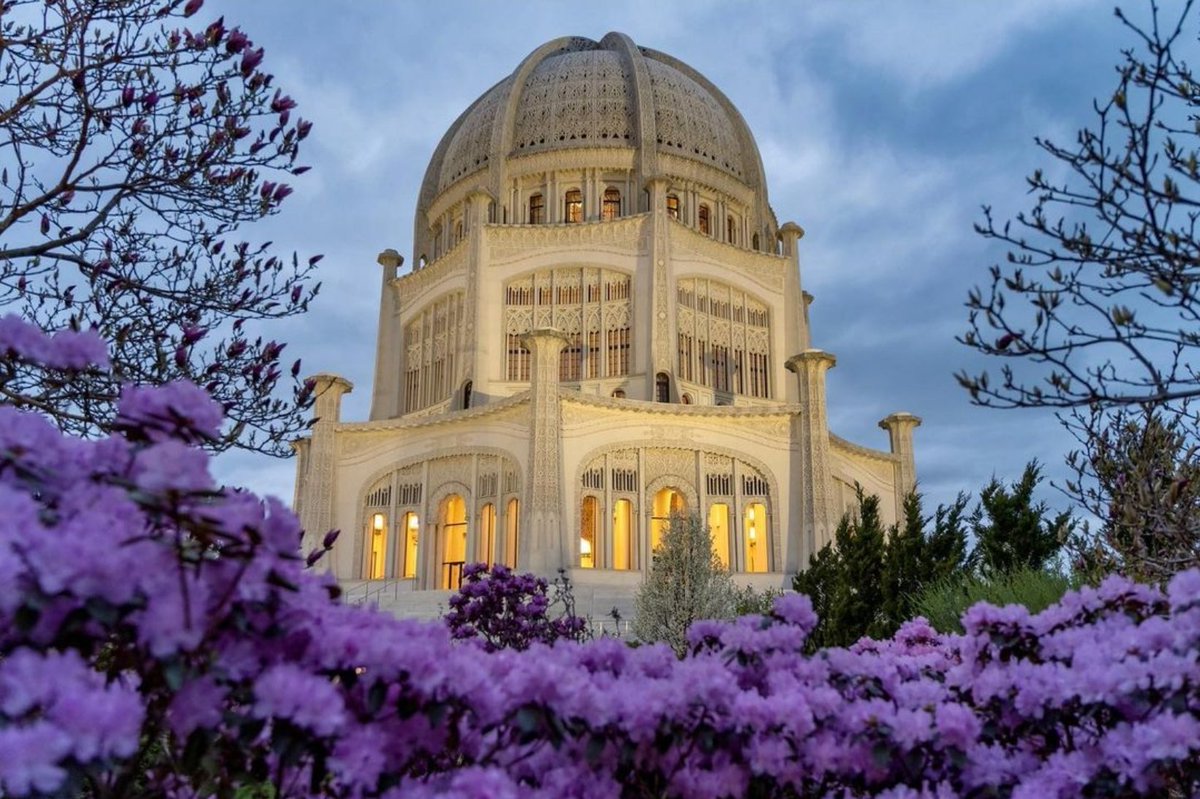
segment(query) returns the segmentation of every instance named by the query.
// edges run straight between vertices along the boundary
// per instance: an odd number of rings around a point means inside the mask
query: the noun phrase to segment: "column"
[[[565,557],[565,539],[571,532],[566,521],[569,517],[563,513],[563,494],[561,482],[561,416],[559,404],[559,373],[560,355],[568,339],[561,331],[553,329],[536,329],[522,337],[522,343],[531,353],[531,362],[528,488],[518,547],[518,562],[530,571],[543,576],[553,576],[558,568],[570,566]]]
[[[880,427],[888,432],[890,440],[890,450],[897,458],[894,473],[894,483],[896,518],[903,519],[904,498],[916,488],[916,475],[913,442],[913,430],[923,422],[919,417],[907,412],[897,412],[886,417],[878,423]]]
[[[650,195],[650,245],[648,254],[653,268],[648,270],[650,283],[644,296],[652,299],[646,313],[642,315],[643,324],[635,326],[635,330],[649,331],[650,345],[649,357],[641,362],[649,367],[646,371],[645,399],[655,399],[655,375],[660,372],[672,373],[671,351],[673,347],[672,316],[669,312],[671,290],[667,240],[669,224],[666,209],[666,196],[669,183],[666,177],[657,176],[646,180],[646,187]],[[631,371],[637,371],[635,366]]]
[[[370,420],[384,419],[399,416],[401,411],[401,383],[403,371],[399,349],[400,338],[396,323],[396,298],[392,284],[396,279],[399,267],[405,262],[403,258],[395,249],[386,249],[378,255],[377,261],[381,268],[380,306],[378,319],[375,375]]]
[[[301,552],[304,556],[320,545],[325,535],[334,527],[333,511],[335,488],[336,427],[339,422],[341,397],[353,389],[352,383],[337,375],[322,373],[309,378],[314,382],[315,403],[313,409],[314,423],[307,451],[304,502],[297,510],[304,533]],[[320,568],[331,571],[335,565],[328,555],[320,564]],[[340,542],[341,547],[354,546],[348,538]]]
[[[796,374],[801,410],[793,416],[794,458],[792,464],[792,481],[793,489],[792,516],[799,519],[800,547],[790,546],[786,548],[785,571],[794,572],[804,565],[833,535],[838,516],[833,506],[832,493],[833,484],[826,403],[825,375],[836,363],[836,358],[827,352],[810,349],[788,359],[786,367]]]

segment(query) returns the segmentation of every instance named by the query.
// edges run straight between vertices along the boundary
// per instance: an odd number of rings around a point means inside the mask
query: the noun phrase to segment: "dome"
[[[627,35],[611,33],[598,42],[582,37],[559,38],[535,50],[510,74],[482,95],[455,121],[438,146],[426,172],[418,205],[418,221],[440,195],[466,178],[477,176],[469,185],[485,188],[498,197],[504,181],[524,157],[559,151],[609,149],[633,151],[635,169],[642,179],[681,171],[660,156],[675,156],[693,164],[687,171],[695,179],[732,180],[758,194],[765,207],[765,189],[759,152],[744,119],[728,99],[696,70],[663,53],[635,45]]]

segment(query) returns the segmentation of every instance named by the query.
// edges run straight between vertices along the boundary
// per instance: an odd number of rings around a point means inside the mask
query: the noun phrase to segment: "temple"
[[[888,451],[863,448],[828,430],[825,379],[836,358],[812,345],[800,258],[801,226],[776,221],[757,144],[741,115],[721,91],[688,65],[612,32],[599,41],[575,37],[553,40],[534,51],[455,120],[434,153],[420,188],[409,267],[394,249],[381,252],[377,353],[370,420],[342,421],[339,402],[352,385],[334,374],[317,375],[316,421],[309,438],[299,441],[295,504],[313,547],[330,528],[342,530],[327,565],[351,589],[372,592],[399,612],[421,592],[453,590],[467,562],[501,563],[548,576],[566,568],[585,611],[629,604],[672,513],[696,514],[708,525],[716,554],[741,584],[780,587],[829,539],[842,513],[855,507],[856,487],[880,496],[884,522],[894,521],[915,481],[912,434],[920,419],[898,412],[879,422],[890,438]]]

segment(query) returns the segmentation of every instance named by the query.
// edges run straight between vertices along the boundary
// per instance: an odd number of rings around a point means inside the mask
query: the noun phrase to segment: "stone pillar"
[[[531,352],[531,360],[528,489],[520,527],[517,562],[520,569],[551,577],[559,567],[567,567],[563,538],[569,534],[565,524],[561,478],[561,414],[559,402],[559,373],[560,355],[568,340],[562,332],[554,329],[536,329],[522,336],[522,344]]]
[[[635,326],[635,331],[650,331],[650,346],[649,357],[640,363],[646,364],[646,381],[644,398],[650,400],[655,399],[655,377],[658,372],[673,373],[671,356],[674,344],[670,296],[671,292],[668,246],[667,238],[669,225],[666,208],[666,199],[669,183],[665,177],[656,176],[645,181],[650,197],[650,245],[648,254],[652,268],[646,272],[651,279],[645,297],[652,301],[645,303],[647,312],[642,315],[643,324]],[[642,336],[635,334],[635,347]],[[631,365],[631,371],[636,372],[639,365]]]
[[[780,228],[778,233],[783,249],[783,254],[790,262],[785,272],[783,303],[784,310],[782,352],[789,353],[805,352],[810,346],[806,332],[806,316],[802,293],[798,256],[798,243],[804,234],[804,230],[793,222],[788,222]],[[795,384],[791,383],[784,392],[783,397],[789,403],[797,403],[802,401],[801,397],[795,394]],[[771,377],[777,386],[785,385],[781,371]]]
[[[799,519],[800,547],[788,547],[785,571],[795,571],[807,564],[809,560],[832,536],[838,520],[838,512],[833,506],[833,485],[826,400],[825,376],[828,369],[836,365],[836,357],[824,351],[809,349],[788,359],[786,367],[796,374],[801,411],[793,417],[793,438],[795,449],[792,483],[798,491],[792,506],[792,516]]]
[[[475,404],[485,404],[489,389],[480,378],[487,374],[486,364],[492,359],[498,359],[498,353],[490,348],[498,345],[492,337],[482,339],[476,333],[479,321],[484,315],[484,302],[495,301],[495,297],[484,296],[479,290],[482,269],[486,253],[486,226],[494,199],[492,195],[478,187],[467,196],[468,236],[469,240],[466,263],[466,291],[464,301],[465,320],[462,340],[464,352],[455,354],[455,361],[458,374],[452,376],[455,404],[460,400],[459,390],[465,380],[472,380],[475,385],[473,399]],[[498,346],[504,347],[502,338]],[[452,408],[460,407],[452,403]]]
[[[391,418],[399,415],[401,406],[400,389],[400,377],[402,373],[399,349],[399,332],[396,328],[396,300],[392,283],[396,279],[399,267],[405,262],[403,258],[395,249],[387,249],[379,254],[377,261],[381,267],[380,306],[378,324],[375,375],[370,416],[371,420]]]
[[[315,421],[307,449],[304,499],[297,510],[304,533],[301,552],[304,556],[317,547],[334,523],[336,435],[335,429],[340,419],[340,405],[342,396],[353,389],[352,383],[337,375],[322,373],[309,378],[314,382],[315,401],[313,411]],[[333,562],[328,556],[320,562],[320,569],[333,570]],[[343,531],[349,536],[351,531]]]
[[[887,431],[890,439],[890,450],[898,459],[894,472],[896,518],[900,521],[903,517],[904,498],[916,488],[916,474],[913,441],[913,430],[921,424],[922,420],[913,414],[905,412],[896,412],[879,421],[879,427]]]

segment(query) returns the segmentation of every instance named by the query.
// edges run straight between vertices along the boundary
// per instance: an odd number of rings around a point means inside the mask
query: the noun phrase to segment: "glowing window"
[[[461,585],[462,571],[466,558],[466,547],[467,529],[466,506],[462,497],[453,493],[442,502],[440,526],[442,541],[442,561],[441,578],[439,587],[445,590],[455,590]]]
[[[417,513],[409,512],[404,514],[402,525],[405,538],[405,544],[403,552],[403,561],[401,573],[404,578],[416,578],[419,525]]]
[[[651,531],[651,549],[655,551],[660,545],[663,537],[671,522],[672,516],[680,516],[686,513],[686,502],[681,492],[674,488],[669,487],[662,489],[655,495],[652,508]]]
[[[678,196],[672,194],[667,196],[666,201],[666,206],[668,215],[675,219],[680,219],[680,204]]]
[[[745,572],[768,572],[768,542],[767,537],[768,519],[765,507],[762,503],[751,503],[746,506],[743,528],[744,532],[744,544]]]
[[[383,513],[376,512],[371,515],[368,534],[370,540],[367,575],[367,579],[383,579],[386,575],[386,562],[388,538],[387,516]]]
[[[634,528],[632,502],[627,499],[619,499],[614,504],[612,532],[613,553],[612,568],[619,570],[628,570],[633,568],[632,555],[634,550],[633,539]]]
[[[602,207],[602,220],[609,221],[620,217],[621,196],[620,191],[615,188],[607,188],[603,194]]]
[[[569,223],[578,223],[583,221],[583,200],[581,191],[577,189],[567,190],[565,195],[564,220]]]
[[[730,514],[728,504],[716,503],[710,507],[708,517],[708,524],[713,550],[720,562],[727,570],[730,566],[729,523]]]
[[[583,499],[581,507],[580,530],[580,542],[579,563],[581,568],[596,568],[599,559],[597,530],[599,511],[599,504],[597,498],[593,496],[588,496]]]

